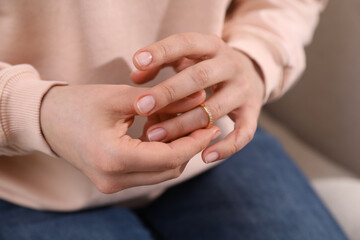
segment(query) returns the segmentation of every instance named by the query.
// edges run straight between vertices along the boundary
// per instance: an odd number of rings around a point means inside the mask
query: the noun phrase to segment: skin
[[[195,33],[184,33],[171,36],[137,51],[134,56],[134,64],[138,70],[131,75],[133,81],[140,84],[149,81],[155,77],[162,67],[171,66],[179,73],[152,88],[138,88],[125,85],[98,85],[58,86],[51,88],[42,101],[40,120],[42,131],[50,147],[61,158],[66,160],[85,174],[102,193],[114,193],[130,187],[159,183],[180,176],[190,159],[205,148],[202,155],[205,162],[209,162],[207,156],[212,153],[218,154],[215,160],[225,158],[238,151],[252,139],[257,126],[257,121],[264,97],[264,86],[261,74],[249,57],[244,54],[229,47],[218,36]],[[235,122],[234,130],[224,139],[210,146],[210,141],[219,136],[220,130],[215,126],[204,130],[208,123],[208,117],[198,105],[204,102],[211,112],[215,121],[226,114]],[[149,117],[144,129],[144,135],[139,139],[133,139],[125,133],[133,122],[135,114]],[[140,112],[137,102],[146,96],[153,96],[156,105],[147,113]],[[149,132],[157,128],[163,128],[167,134],[161,141],[148,141]],[[140,65],[136,60],[136,56],[143,52],[149,52],[152,57],[149,65]],[[205,100],[204,88],[212,88],[213,95]]]
[[[196,130],[190,134],[167,143],[159,142],[150,142],[139,139],[133,139],[125,134],[133,122],[136,113],[133,104],[138,96],[143,94],[147,89],[121,85],[82,85],[78,86],[59,86],[51,88],[45,96],[42,102],[40,120],[42,131],[48,143],[54,152],[61,158],[66,160],[85,174],[102,193],[114,193],[130,187],[159,183],[180,176],[186,165],[191,158],[206,147],[219,131],[217,127]],[[185,98],[175,102],[157,112],[149,117],[151,123],[161,115],[171,115],[175,113],[189,111],[205,99],[205,92],[201,91],[196,93],[189,98]]]
[[[152,96],[155,100],[155,107],[145,114],[137,109],[138,115],[148,116],[162,108],[170,102],[174,102],[200,90],[210,87],[214,93],[204,103],[211,112],[215,121],[227,114],[234,122],[234,130],[222,140],[206,148],[202,154],[204,161],[208,162],[226,158],[240,150],[251,141],[256,130],[257,124],[265,93],[264,83],[259,68],[247,55],[230,47],[218,36],[195,33],[183,33],[174,35],[150,45],[136,52],[134,56],[134,64],[139,71],[133,73],[131,77],[134,82],[140,84],[151,80],[163,66],[173,66],[178,73],[154,87],[139,95],[137,99],[141,99],[145,96]],[[207,126],[208,122],[208,115],[199,107],[178,116],[151,126],[146,130],[148,135],[153,129],[163,128],[166,132],[166,137],[157,141],[167,142]],[[151,62],[147,65],[142,65],[137,60],[137,56],[145,51],[151,54]],[[212,157],[208,157],[211,153]]]

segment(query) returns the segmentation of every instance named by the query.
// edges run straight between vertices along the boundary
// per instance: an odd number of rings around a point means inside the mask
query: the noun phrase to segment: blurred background
[[[260,119],[260,125],[279,138],[289,153],[308,177],[316,190],[325,203],[338,220],[352,240],[360,240],[360,85],[360,0],[330,0],[327,8],[323,13],[312,44],[307,49],[307,70],[298,83],[280,100],[271,103],[266,106]]]

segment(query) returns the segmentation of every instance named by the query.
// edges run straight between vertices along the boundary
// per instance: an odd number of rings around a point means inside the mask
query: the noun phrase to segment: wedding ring
[[[210,128],[213,123],[213,118],[212,114],[208,108],[203,104],[200,104],[200,106],[204,111],[206,113],[208,117],[208,123],[206,127],[206,128]]]

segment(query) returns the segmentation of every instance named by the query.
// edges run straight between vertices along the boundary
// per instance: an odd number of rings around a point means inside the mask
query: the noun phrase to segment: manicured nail
[[[162,128],[157,128],[153,130],[148,133],[148,137],[149,141],[159,141],[163,140],[166,136],[167,135],[166,131]]]
[[[221,132],[220,131],[216,131],[215,135],[212,137],[211,141],[215,139],[221,135]]]
[[[150,64],[152,60],[152,56],[150,52],[142,52],[138,54],[135,57],[136,60],[139,65],[143,67],[148,65]]]
[[[209,153],[205,158],[205,162],[207,163],[210,163],[215,161],[219,158],[219,154],[216,152],[211,152],[213,153]]]
[[[153,96],[149,95],[144,97],[143,97],[137,102],[137,106],[140,112],[145,114],[146,113],[150,112],[155,106],[155,100]]]

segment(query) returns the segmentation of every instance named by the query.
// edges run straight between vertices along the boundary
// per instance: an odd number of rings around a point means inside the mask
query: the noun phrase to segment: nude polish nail
[[[163,140],[166,136],[167,135],[166,131],[162,128],[157,128],[151,131],[147,134],[149,141],[159,141]]]
[[[138,64],[139,65],[143,67],[148,65],[150,64],[152,60],[152,56],[150,52],[142,52],[138,54],[135,57],[135,59]]]
[[[210,153],[206,156],[204,160],[205,160],[206,163],[210,163],[215,161],[219,158],[219,154],[217,152],[213,152],[211,153]]]
[[[142,113],[145,113],[143,114],[150,112],[155,106],[155,100],[153,96],[149,95],[141,98],[137,103],[138,110]]]

